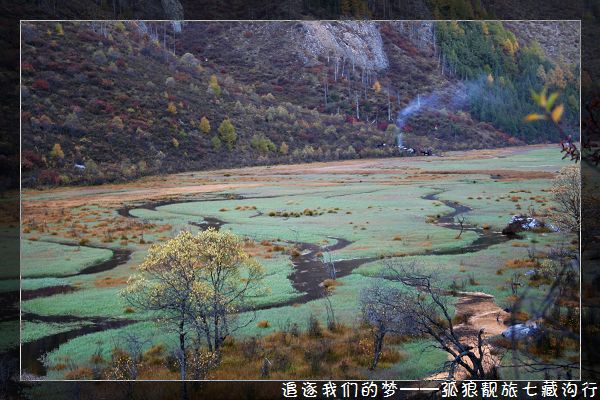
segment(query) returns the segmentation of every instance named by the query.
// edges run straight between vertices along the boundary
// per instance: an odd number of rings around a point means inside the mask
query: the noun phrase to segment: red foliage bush
[[[174,76],[174,79],[179,82],[186,82],[189,80],[190,76],[186,73],[181,72],[177,72]]]
[[[84,41],[92,42],[93,43],[97,43],[103,36],[94,32],[90,30],[80,29],[82,30],[76,30],[76,36]]]
[[[103,88],[108,89],[112,88],[114,85],[114,81],[109,79],[102,79],[100,83],[100,84]]]
[[[33,66],[31,63],[27,62],[23,62],[21,66],[22,73],[23,72],[33,72],[34,70]]]
[[[378,123],[377,126],[378,129],[384,131],[386,130],[389,124],[386,122],[385,121]]]
[[[105,113],[109,114],[114,112],[114,107],[109,103],[103,100],[97,99],[92,101],[89,104],[89,111],[95,114]]]
[[[353,124],[359,121],[354,117],[349,115],[347,115],[345,120],[346,120],[347,123]]]
[[[39,79],[35,81],[34,82],[32,86],[34,90],[44,90],[48,91],[50,88],[49,84],[47,80]]]
[[[128,123],[129,128],[130,126],[134,130],[138,128],[142,129],[143,130],[147,130],[149,127],[148,123],[146,121],[138,119],[131,119]]]
[[[274,91],[279,92],[283,92],[284,90],[283,86],[279,85],[275,85],[274,87]]]
[[[65,70],[65,65],[62,63],[57,62],[55,61],[51,61],[46,64],[46,69],[48,70],[61,72]]]
[[[42,170],[39,174],[37,179],[39,184],[46,185],[51,185],[55,186],[60,184],[60,178],[59,173],[53,170]]]
[[[127,66],[126,65],[125,61],[121,58],[119,58],[116,62],[117,67],[121,68],[119,69],[123,69]]]
[[[36,166],[38,167],[43,165],[43,161],[41,156],[37,153],[31,150],[23,150],[22,155],[22,166],[24,170],[29,170]]]
[[[244,32],[244,37],[246,38],[250,38],[254,35],[253,34],[252,32],[247,30],[247,31]]]

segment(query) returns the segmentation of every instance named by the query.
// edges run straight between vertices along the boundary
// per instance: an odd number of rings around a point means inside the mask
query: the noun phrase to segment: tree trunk
[[[181,381],[185,380],[186,374],[186,369],[187,357],[185,351],[185,337],[184,326],[184,322],[183,319],[180,323],[179,337],[181,356],[180,363],[180,367]]]
[[[180,349],[181,353],[180,357],[180,363],[181,385],[181,391],[180,396],[182,400],[187,400],[188,398],[186,380],[185,382],[186,376],[186,371],[187,357],[185,351],[185,340],[184,321],[182,317],[179,328],[179,333]]]
[[[373,371],[376,367],[380,358],[382,350],[384,335],[385,334],[376,334],[374,340],[374,356],[372,364],[370,368],[369,369]]]

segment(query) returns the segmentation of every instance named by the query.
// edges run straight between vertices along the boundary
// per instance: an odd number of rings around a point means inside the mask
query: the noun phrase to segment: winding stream
[[[25,314],[21,317],[26,321],[61,322],[83,322],[91,324],[76,329],[52,335],[30,342],[22,344],[22,367],[24,371],[42,376],[46,374],[45,368],[38,359],[44,354],[57,348],[68,341],[86,334],[125,326],[136,321],[125,319],[116,319],[105,317],[96,317],[84,318],[69,316],[41,316],[33,314]],[[291,259],[295,270],[288,276],[295,290],[304,294],[289,301],[264,306],[259,309],[275,308],[288,305],[305,303],[322,297],[324,290],[322,282],[329,277],[324,264],[318,257],[318,253],[326,251],[337,251],[353,243],[345,239],[332,237],[337,243],[324,247],[309,243],[294,243],[301,254]],[[423,255],[464,254],[483,250],[491,246],[512,239],[497,232],[491,232],[472,225],[465,224],[463,229],[476,232],[479,238],[465,247],[427,251],[408,255]],[[438,195],[443,192],[439,191],[422,197],[423,200],[438,201],[453,209],[451,213],[442,216],[433,223],[439,226],[460,231],[460,225],[454,221],[455,216],[470,212],[472,208],[453,202],[439,199]],[[133,206],[125,206],[117,210],[118,214],[125,217],[137,218],[129,213],[131,209],[138,208],[153,210],[160,206],[185,202],[193,202],[244,199],[262,197],[232,197],[224,194],[214,198],[205,199],[155,201]],[[115,249],[111,259],[88,267],[73,276],[84,274],[91,274],[109,270],[127,262],[131,254],[129,249]],[[335,261],[337,279],[346,276],[359,266],[376,260],[381,257],[361,258]],[[61,286],[22,292],[23,299],[46,296],[72,290]],[[213,217],[206,217],[200,222],[188,222],[204,230],[210,227],[218,229],[227,222]],[[60,243],[70,245],[75,244]]]

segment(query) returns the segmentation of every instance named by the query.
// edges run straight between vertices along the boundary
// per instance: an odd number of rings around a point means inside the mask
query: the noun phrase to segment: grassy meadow
[[[94,354],[110,360],[112,347],[129,331],[143,339],[145,352],[159,346],[165,354],[178,343],[176,334],[155,323],[155,316],[130,308],[119,295],[153,243],[161,243],[183,230],[199,231],[205,222],[221,220],[221,228],[246,238],[246,250],[262,264],[266,272],[263,284],[268,290],[253,300],[258,311],[241,314],[240,319],[255,319],[231,338],[221,366],[211,376],[221,378],[260,378],[261,362],[244,352],[248,368],[235,376],[246,342],[256,336],[268,350],[288,346],[291,359],[272,373],[271,378],[351,376],[374,379],[417,379],[439,372],[447,354],[429,347],[431,343],[422,338],[390,342],[380,368],[370,372],[357,347],[366,336],[347,327],[360,326],[360,289],[381,281],[380,273],[390,261],[416,263],[421,269],[438,273],[446,289],[493,294],[495,303],[503,309],[512,302],[507,281],[513,271],[527,272],[532,267],[525,262],[532,248],[543,257],[553,245],[570,245],[573,237],[561,232],[525,232],[517,239],[500,241],[478,251],[451,253],[472,243],[482,234],[498,236],[512,215],[534,209],[543,219],[544,209],[552,205],[550,186],[556,171],[568,164],[555,145],[448,153],[443,157],[416,157],[273,166],[187,173],[149,178],[125,184],[24,191],[21,256],[22,291],[49,290],[45,294],[22,301],[21,309],[34,317],[21,325],[21,337],[24,344],[52,335],[93,324],[100,318],[132,320],[127,326],[80,335],[48,349],[47,377],[58,379],[65,378],[65,358],[91,369]],[[330,298],[337,320],[346,328],[334,333],[324,329],[321,337],[334,343],[330,359],[322,360],[323,369],[315,370],[296,350],[316,340],[306,333],[311,315],[326,326],[325,300],[302,301],[303,292],[295,287],[290,277],[294,272],[293,244],[299,242],[322,246],[335,245],[339,238],[351,243],[327,254],[335,262],[360,259],[368,260],[340,276]],[[435,221],[454,210],[443,202],[451,201],[472,209],[463,214],[468,224],[480,228],[461,233]],[[528,284],[529,295],[522,312],[532,312],[550,288],[547,284]],[[128,252],[118,265],[96,273],[83,273],[87,267],[112,259],[121,249]],[[280,333],[294,323],[302,333],[293,337]],[[164,377],[177,379],[177,372],[154,371]],[[52,293],[52,287],[69,287],[68,291]],[[72,317],[72,322],[56,323],[64,316]],[[437,194],[436,201],[423,198],[433,193]]]

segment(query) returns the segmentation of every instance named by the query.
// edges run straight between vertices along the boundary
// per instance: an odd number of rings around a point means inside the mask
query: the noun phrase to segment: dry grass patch
[[[340,281],[333,279],[325,279],[322,283],[323,286],[328,289],[332,289],[336,287],[336,286],[340,286],[344,284]]]
[[[505,268],[513,269],[524,268],[535,268],[539,267],[539,262],[535,260],[525,259],[511,259],[505,262]]]
[[[257,322],[257,327],[262,328],[266,328],[270,327],[270,325],[268,321],[266,320],[261,320]]]
[[[127,282],[128,278],[124,277],[114,278],[110,276],[107,276],[102,278],[98,278],[93,282],[94,286],[99,288],[108,287],[123,286],[127,284]]]

